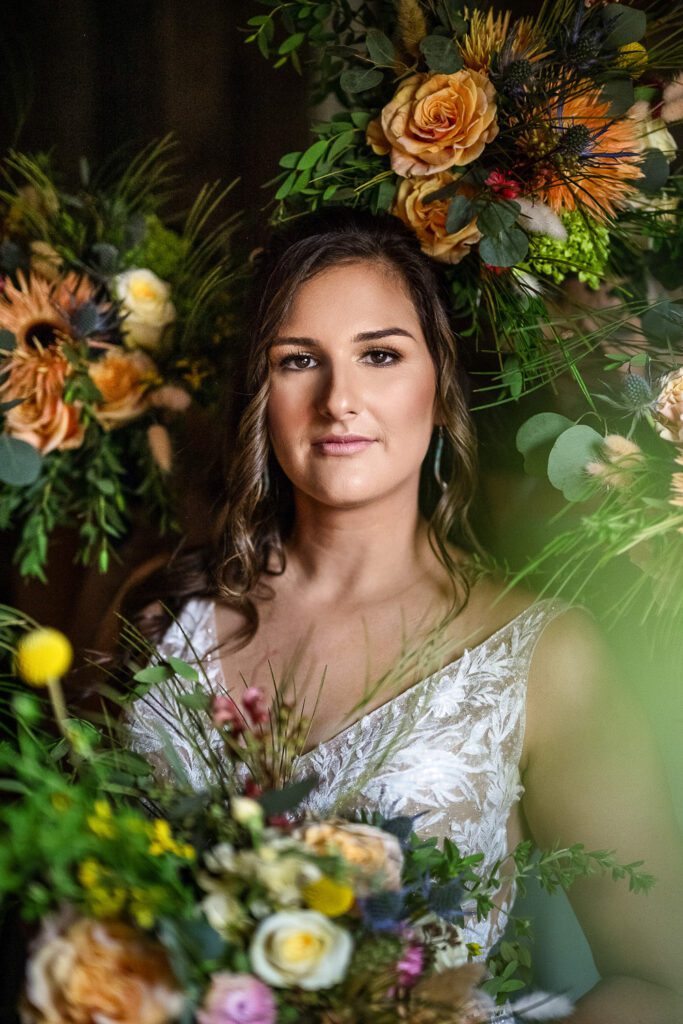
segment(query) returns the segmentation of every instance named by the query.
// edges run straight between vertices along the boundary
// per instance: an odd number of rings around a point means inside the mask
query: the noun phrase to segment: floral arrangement
[[[264,788],[275,781],[273,752],[302,732],[284,701],[267,709],[262,693],[252,687],[238,703],[228,694],[213,696],[179,687],[192,720],[220,733],[224,744],[216,752],[215,784],[200,793],[183,788],[180,769],[170,786],[151,774],[148,763],[115,740],[110,718],[105,728],[67,715],[58,676],[69,666],[69,642],[54,630],[36,629],[14,610],[3,608],[0,619],[3,648],[14,650],[17,671],[36,691],[28,694],[17,680],[8,679],[2,687],[16,722],[16,744],[3,743],[0,756],[14,799],[0,808],[0,894],[6,911],[14,908],[30,933],[20,1007],[23,1024],[93,1024],[104,1019],[122,1024],[162,1024],[176,1020],[206,1024],[275,1024],[279,1022],[411,1021],[479,1024],[493,1018],[497,1004],[506,1002],[519,1021],[563,1017],[570,1009],[567,999],[536,992],[522,994],[531,961],[526,937],[510,938],[485,963],[479,948],[467,939],[463,925],[470,903],[480,917],[492,910],[503,864],[497,863],[491,873],[477,872],[481,855],[462,856],[453,842],[419,838],[412,818],[311,819],[300,804],[316,779]],[[510,856],[510,871],[521,882],[535,874],[549,890],[600,869],[630,880],[631,889],[647,889],[653,879],[603,852],[589,853],[579,846],[545,853],[534,863],[528,842]],[[138,695],[155,678],[192,680],[194,666],[157,659],[135,673],[133,695]],[[47,691],[61,736],[51,738],[42,694]],[[271,766],[263,778],[253,774],[260,765]]]
[[[453,0],[401,0],[379,6],[331,2],[258,0],[268,11],[248,19],[249,36],[266,56],[300,66],[304,54],[311,54],[317,101],[326,96],[339,111],[311,125],[316,140],[304,151],[285,154],[276,183],[274,219],[285,219],[325,204],[343,203],[390,211],[413,229],[425,251],[446,265],[455,320],[476,351],[493,353],[482,372],[488,378],[474,392],[481,409],[538,388],[585,357],[649,309],[653,282],[680,283],[680,259],[674,271],[670,255],[680,252],[682,179],[671,170],[678,149],[669,128],[683,118],[682,52],[673,12],[648,14],[625,3],[552,0],[537,15],[521,17]],[[591,290],[616,290],[618,301],[598,313]],[[643,347],[657,340],[646,320],[639,327]],[[594,327],[586,333],[580,318],[590,308]],[[580,284],[569,303],[565,283]]]
[[[594,396],[595,408],[576,422],[555,412],[536,413],[519,428],[516,441],[528,475],[545,477],[567,499],[566,511],[575,511],[572,524],[556,534],[531,561],[511,577],[510,586],[533,573],[546,570],[541,589],[567,593],[573,600],[584,594],[592,578],[619,556],[627,556],[640,571],[631,585],[620,588],[618,599],[604,611],[612,620],[625,613],[646,587],[650,593],[642,608],[643,617],[653,628],[648,632],[653,648],[678,634],[683,613],[683,580],[680,555],[683,549],[683,368],[677,367],[663,374],[652,373],[656,361],[647,357],[630,359],[621,390]],[[645,376],[636,371],[639,366],[646,368]]]
[[[172,194],[167,191],[174,144],[167,137],[129,160],[121,174],[110,168],[94,176],[83,160],[78,194],[65,191],[48,158],[12,153],[3,164],[5,187],[0,193],[0,528],[22,526],[16,556],[21,574],[43,578],[48,539],[56,525],[76,525],[80,536],[79,558],[106,571],[115,545],[126,533],[135,507],[144,509],[163,531],[174,521],[169,482],[173,448],[169,429],[193,402],[210,403],[229,351],[233,267],[228,246],[235,218],[210,224],[229,189],[203,188],[178,231],[167,226],[159,215]]]

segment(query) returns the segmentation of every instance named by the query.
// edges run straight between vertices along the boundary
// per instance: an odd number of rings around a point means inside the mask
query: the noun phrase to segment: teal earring
[[[448,486],[448,482],[444,480],[441,474],[441,463],[444,444],[444,436],[443,427],[439,425],[437,442],[435,451],[434,466],[434,475],[437,482],[442,491],[446,490]]]

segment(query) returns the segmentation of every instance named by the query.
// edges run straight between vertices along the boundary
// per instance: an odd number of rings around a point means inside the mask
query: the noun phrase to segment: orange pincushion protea
[[[641,176],[642,145],[639,139],[637,122],[627,118],[615,119],[610,116],[610,104],[602,98],[600,91],[586,85],[572,96],[556,101],[548,116],[544,111],[541,119],[548,122],[524,137],[522,145],[534,163],[542,168],[533,184],[533,192],[557,214],[581,208],[588,209],[595,220],[604,221],[625,205],[636,190],[633,182]],[[567,152],[562,152],[563,144],[574,136]]]

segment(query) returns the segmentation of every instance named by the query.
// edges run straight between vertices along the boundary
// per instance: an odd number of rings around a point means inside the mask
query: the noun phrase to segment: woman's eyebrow
[[[382,329],[360,332],[351,339],[353,343],[360,343],[379,340],[392,336],[401,336],[416,340],[412,334],[403,328],[397,327],[390,327]],[[320,342],[313,338],[298,336],[287,336],[285,337],[277,337],[271,343],[269,348],[288,345],[294,345],[314,347],[320,347]]]

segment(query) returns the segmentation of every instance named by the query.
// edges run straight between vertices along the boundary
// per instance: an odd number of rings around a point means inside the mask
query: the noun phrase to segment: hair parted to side
[[[414,303],[436,372],[436,410],[445,440],[440,474],[448,484],[443,491],[433,477],[434,437],[422,469],[419,506],[428,523],[430,544],[452,580],[454,598],[449,614],[456,614],[468,602],[469,576],[452,558],[447,542],[455,541],[470,552],[482,551],[468,520],[477,485],[477,451],[474,427],[468,408],[469,387],[449,321],[445,296],[433,261],[422,252],[413,233],[394,216],[340,208],[304,216],[275,234],[270,245],[256,259],[251,324],[245,352],[236,435],[233,431],[225,503],[218,520],[215,544],[210,556],[208,593],[244,614],[244,626],[234,635],[232,649],[244,647],[257,631],[259,618],[254,596],[267,597],[272,592],[263,577],[285,571],[285,543],[294,521],[293,488],[271,452],[267,424],[269,386],[268,348],[287,315],[299,287],[327,268],[365,262],[378,264],[399,277]],[[466,597],[458,604],[459,583]]]

